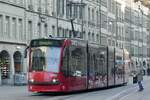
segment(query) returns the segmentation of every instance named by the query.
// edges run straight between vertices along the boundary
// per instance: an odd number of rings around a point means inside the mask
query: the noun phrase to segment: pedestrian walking
[[[141,71],[144,71],[140,68],[139,70],[138,68],[137,75],[137,82],[139,87],[139,91],[143,91],[144,89],[142,84],[143,78],[143,72]]]

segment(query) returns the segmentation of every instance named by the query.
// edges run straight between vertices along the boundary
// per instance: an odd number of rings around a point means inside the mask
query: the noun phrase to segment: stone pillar
[[[10,79],[9,84],[13,85],[14,83],[14,76],[15,72],[14,65],[13,53],[11,53],[10,58]]]

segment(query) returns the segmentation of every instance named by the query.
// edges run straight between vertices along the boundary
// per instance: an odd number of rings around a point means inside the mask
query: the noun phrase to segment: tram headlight
[[[53,79],[52,82],[55,83],[59,80],[56,79]]]
[[[53,80],[52,78],[52,83],[55,84],[60,84],[59,80],[55,78]]]
[[[34,80],[35,79],[30,79],[30,83],[31,81],[33,84]]]

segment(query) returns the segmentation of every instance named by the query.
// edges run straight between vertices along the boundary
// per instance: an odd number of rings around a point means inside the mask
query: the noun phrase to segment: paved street
[[[139,92],[137,88],[133,91],[127,95],[123,96],[120,100],[150,100],[150,94],[149,96],[150,90],[150,83],[149,85],[150,80],[149,82],[144,82],[144,90],[145,91]]]
[[[126,100],[128,97],[128,100],[150,100],[148,99],[147,99],[149,95],[150,89],[150,84],[148,84],[150,81],[150,77],[145,77],[145,83],[144,81],[145,86],[145,90],[142,92],[137,92],[138,88],[137,87],[136,88],[137,84],[132,84],[132,80],[130,80],[129,84],[126,86],[119,87],[110,89],[103,90],[99,90],[90,92],[79,93],[71,94],[60,95],[48,94],[39,94],[29,93],[26,86],[0,86],[0,100],[33,100]],[[139,99],[142,97],[144,97],[143,99]],[[128,96],[125,96],[126,95]],[[129,99],[130,98],[132,99]]]

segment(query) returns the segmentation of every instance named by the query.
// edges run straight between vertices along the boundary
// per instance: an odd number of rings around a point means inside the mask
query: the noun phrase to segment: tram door
[[[129,72],[130,60],[129,53],[125,48],[124,50],[124,83],[127,83],[129,80],[129,74],[130,70]]]
[[[106,47],[102,47],[91,45],[89,46],[88,61],[88,69],[89,67],[88,74],[89,72],[88,77],[88,88],[90,89],[95,88],[106,87],[107,85],[107,49]]]
[[[114,67],[115,63],[114,64],[115,55],[114,48],[112,47],[108,47],[108,86],[112,86],[115,85],[115,65]]]
[[[124,77],[124,68],[123,55],[123,50],[119,49],[116,48],[115,51],[115,84],[118,85],[123,83]]]
[[[97,49],[89,45],[88,52],[88,66],[87,64],[88,68],[88,89],[90,89],[95,88],[99,85],[95,83],[98,83],[99,79],[98,81],[98,72],[97,74],[98,70],[98,66],[96,64],[97,60],[96,62],[96,51]]]
[[[97,63],[98,61],[98,66],[99,78],[101,83],[100,84],[101,87],[107,87],[108,78],[108,74],[106,73],[108,73],[107,60],[107,47],[100,47],[98,51],[98,54],[97,61],[98,59]]]
[[[70,76],[69,81],[71,91],[72,90],[77,90],[86,89],[86,82],[87,84],[86,80],[87,82],[86,75],[87,71],[86,66],[86,47],[81,46],[77,46],[71,45],[69,48],[69,53],[70,51],[69,58],[69,78]]]

